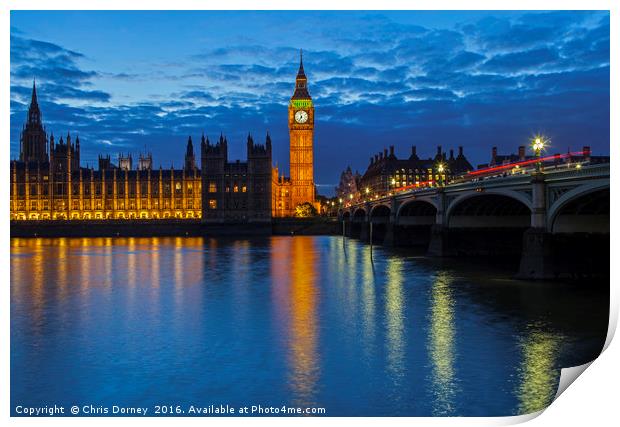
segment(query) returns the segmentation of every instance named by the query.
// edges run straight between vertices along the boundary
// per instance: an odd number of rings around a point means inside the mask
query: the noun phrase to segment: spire
[[[32,91],[31,102],[28,111],[28,123],[31,124],[37,125],[41,124],[41,115],[39,107],[38,102],[36,91],[36,83],[33,78],[33,87]]]
[[[191,136],[189,136],[187,144],[186,152],[186,156],[194,156],[193,145],[192,139]]]
[[[302,78],[306,78],[303,66],[303,52],[301,48],[300,51],[300,64],[297,76],[297,79]]]
[[[300,63],[298,71],[296,78],[296,82],[295,89],[292,99],[298,99],[311,100],[311,97],[308,91],[307,86],[307,77],[306,77],[303,65],[303,54],[300,48]]]
[[[271,151],[272,144],[270,135],[268,131],[267,130],[266,139],[266,143],[265,145],[267,150],[270,151]]]
[[[33,87],[31,101],[31,106],[37,104],[38,104],[36,90],[36,80],[37,79],[33,78]]]

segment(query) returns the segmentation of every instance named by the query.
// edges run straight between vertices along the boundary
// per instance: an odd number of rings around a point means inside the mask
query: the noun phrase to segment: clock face
[[[294,117],[296,122],[299,123],[305,123],[308,119],[308,114],[307,112],[303,110],[300,110],[296,112]]]

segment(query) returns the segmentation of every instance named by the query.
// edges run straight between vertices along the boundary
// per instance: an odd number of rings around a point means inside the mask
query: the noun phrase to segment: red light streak
[[[583,155],[583,151],[578,152],[574,152],[549,156],[533,159],[501,165],[483,169],[468,172],[468,175],[478,175],[486,173],[499,171],[513,168],[519,165],[519,167],[537,163],[538,162],[543,162],[551,160],[556,160],[568,157],[574,156],[578,156]]]

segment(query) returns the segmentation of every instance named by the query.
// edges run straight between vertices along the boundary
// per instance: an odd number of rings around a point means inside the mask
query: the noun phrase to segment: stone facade
[[[272,186],[271,156],[272,150],[270,135],[267,135],[265,145],[255,144],[252,137],[248,134],[247,143],[247,162],[228,162],[228,143],[226,138],[222,135],[216,144],[211,144],[208,139],[202,138],[201,145],[203,198],[202,202],[203,222],[248,221],[271,221]]]

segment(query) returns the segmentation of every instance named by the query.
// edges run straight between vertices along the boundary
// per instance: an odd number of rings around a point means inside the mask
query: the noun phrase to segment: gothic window
[[[180,182],[177,182],[175,185],[175,194],[177,195],[181,195],[182,193],[182,186]]]
[[[147,194],[148,192],[148,183],[144,182],[140,184],[140,190],[141,194]]]
[[[217,189],[216,182],[212,181],[209,184],[209,193],[213,193],[217,192]]]
[[[30,188],[30,195],[32,196],[36,196],[37,194],[37,186],[35,185],[31,185]]]
[[[182,200],[180,199],[175,199],[175,209],[182,209]]]
[[[243,193],[247,192],[247,186],[245,185],[242,186],[242,191]]]
[[[239,193],[239,186],[235,183],[233,187],[233,192],[237,193],[238,191]]]
[[[36,201],[32,201],[31,203],[30,210],[37,210],[37,203]]]
[[[210,199],[209,202],[209,209],[216,209],[217,207],[217,200],[213,199]]]

